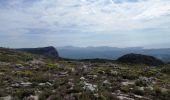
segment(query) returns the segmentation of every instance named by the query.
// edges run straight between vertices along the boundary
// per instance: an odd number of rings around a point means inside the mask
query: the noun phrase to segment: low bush
[[[12,92],[14,93],[12,94],[14,97],[18,97],[20,100],[24,98],[25,97],[27,97],[31,95],[34,95],[34,90],[33,89],[29,89],[21,88],[22,89],[18,89]]]
[[[127,93],[129,92],[129,86],[121,86],[121,91]]]
[[[139,80],[138,79],[135,83],[136,86],[141,86],[139,87],[146,86],[147,86],[147,83],[143,81]]]
[[[135,94],[143,96],[144,95],[144,91],[141,90],[137,87],[135,87],[132,92]]]

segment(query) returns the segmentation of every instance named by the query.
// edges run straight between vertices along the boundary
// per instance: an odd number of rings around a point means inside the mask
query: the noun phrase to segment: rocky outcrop
[[[137,64],[144,64],[152,66],[156,66],[164,64],[162,61],[154,57],[146,55],[139,54],[135,54],[131,53],[132,54],[128,54],[121,57],[116,60],[122,63],[126,63]]]
[[[30,53],[35,54],[42,55],[50,57],[58,58],[59,56],[57,51],[54,47],[50,46],[48,47],[34,48],[28,48],[16,49],[18,50]]]

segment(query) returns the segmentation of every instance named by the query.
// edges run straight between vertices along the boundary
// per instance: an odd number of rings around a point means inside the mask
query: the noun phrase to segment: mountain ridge
[[[49,47],[44,47],[30,48],[25,48],[15,49],[17,50],[26,52],[34,54],[42,55],[50,57],[58,58],[59,56],[57,49],[52,46],[47,46]]]
[[[56,47],[61,57],[65,58],[76,59],[90,59],[99,58],[106,59],[110,59],[114,60],[126,54],[132,53],[143,54],[153,56],[162,60],[165,62],[170,62],[170,48],[166,48],[150,49],[146,49],[142,47],[132,47],[124,48],[110,47],[106,46],[96,47],[78,47],[70,46],[66,46],[64,47]]]

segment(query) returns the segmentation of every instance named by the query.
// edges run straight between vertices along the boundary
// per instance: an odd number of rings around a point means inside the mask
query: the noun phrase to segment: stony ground
[[[0,51],[0,100],[62,100],[170,100],[170,65],[167,64],[163,66],[155,66],[137,65],[133,65],[121,64],[114,62],[98,62],[82,61],[60,60],[38,56],[6,49],[1,48]]]

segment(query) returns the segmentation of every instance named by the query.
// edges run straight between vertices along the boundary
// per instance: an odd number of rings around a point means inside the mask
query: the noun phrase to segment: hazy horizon
[[[59,47],[72,45],[70,46],[85,47],[92,46],[96,47],[101,46],[117,47],[121,48],[132,47],[155,48],[170,48],[170,0],[0,0],[0,47],[21,48],[52,46]]]
[[[170,49],[170,47],[166,47],[158,48],[157,47],[153,48],[149,47],[151,48],[141,47],[121,47],[107,46],[74,46],[70,45],[60,46],[48,45],[44,45],[46,46],[29,46],[25,47],[27,46],[23,47],[14,47],[4,46],[0,46],[0,47],[7,48],[12,48],[10,49],[15,48],[15,49],[26,48],[37,48],[50,47],[51,46],[57,48],[55,49],[60,48],[79,48],[83,49],[90,48],[105,48],[103,47],[107,48],[111,48],[124,49],[132,48],[141,49]]]

